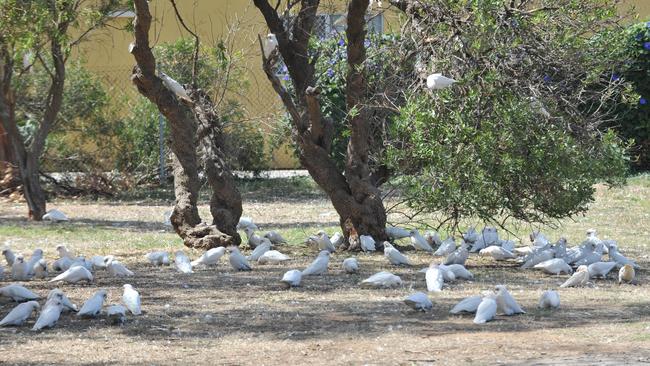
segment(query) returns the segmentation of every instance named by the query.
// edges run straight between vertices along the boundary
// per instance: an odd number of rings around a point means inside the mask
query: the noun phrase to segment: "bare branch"
[[[187,32],[191,34],[194,38],[195,42],[194,43],[194,50],[192,68],[192,77],[191,84],[196,87],[197,68],[198,62],[200,41],[198,35],[191,30],[189,28],[185,23],[178,10],[175,0],[170,0],[176,15],[176,17]]]

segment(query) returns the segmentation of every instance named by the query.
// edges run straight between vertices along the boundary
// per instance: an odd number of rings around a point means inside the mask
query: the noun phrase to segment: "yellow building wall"
[[[177,0],[180,13],[187,25],[199,35],[203,44],[213,44],[226,36],[230,29],[238,29],[233,38],[232,49],[244,51],[243,67],[248,71],[250,86],[243,101],[248,113],[248,117],[254,119],[265,131],[270,131],[278,116],[283,110],[278,98],[267,79],[261,67],[261,60],[257,36],[268,33],[263,17],[249,0]],[[84,61],[87,68],[106,75],[115,80],[115,85],[129,85],[121,92],[134,93],[135,89],[130,83],[130,70],[134,63],[133,57],[128,52],[128,47],[134,38],[127,32],[108,27],[94,33],[88,42],[81,44],[77,53]],[[190,37],[177,20],[169,0],[150,0],[150,9],[154,19],[150,35],[151,45],[173,42],[182,37]],[[278,169],[295,168],[299,165],[295,158],[288,152],[291,148],[281,148],[273,153],[271,166]],[[640,19],[647,19],[650,15],[650,0],[624,0],[622,9],[634,7]],[[325,13],[336,14],[344,11],[345,0],[322,1],[320,12]],[[385,31],[399,30],[398,17],[389,12],[385,17]],[[116,27],[132,21],[128,16],[114,19]]]

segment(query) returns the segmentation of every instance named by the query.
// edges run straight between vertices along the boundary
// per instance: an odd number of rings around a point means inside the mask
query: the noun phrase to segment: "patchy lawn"
[[[190,275],[179,274],[172,268],[153,268],[142,256],[152,249],[177,250],[183,247],[174,233],[162,225],[163,213],[171,207],[167,196],[137,193],[118,201],[61,200],[49,204],[67,213],[73,221],[64,224],[28,223],[22,217],[26,210],[22,203],[0,202],[0,241],[25,254],[42,247],[49,262],[55,258],[55,246],[63,243],[80,255],[114,254],[138,275],[133,279],[116,279],[99,270],[92,285],[59,285],[71,300],[80,305],[100,287],[109,290],[108,304],[120,302],[123,283],[131,283],[142,295],[144,316],[130,317],[124,327],[111,327],[103,319],[83,320],[64,314],[56,328],[39,333],[29,332],[33,319],[25,327],[0,329],[0,364],[176,364],[180,362],[191,364],[498,364],[638,364],[650,362],[650,292],[648,286],[650,231],[650,176],[632,178],[628,186],[618,189],[598,188],[595,202],[586,216],[564,221],[560,228],[542,228],[554,240],[564,234],[572,246],[581,241],[587,228],[595,227],[600,237],[618,239],[620,250],[637,260],[644,269],[637,272],[641,286],[617,285],[613,279],[595,281],[595,286],[582,289],[560,289],[561,309],[552,312],[535,309],[541,291],[558,287],[568,276],[549,276],[532,270],[522,271],[512,262],[497,262],[472,255],[467,266],[475,275],[474,281],[456,281],[439,294],[430,294],[435,309],[428,313],[414,313],[401,302],[410,292],[426,290],[424,279],[417,271],[431,263],[432,256],[411,251],[405,252],[416,265],[412,268],[391,267],[382,255],[355,254],[361,265],[361,274],[347,275],[340,270],[340,263],[349,253],[334,253],[327,276],[304,278],[302,287],[284,291],[277,281],[286,270],[305,267],[317,253],[302,242],[318,229],[337,230],[337,217],[332,207],[306,178],[273,181],[272,185],[252,181],[243,186],[245,215],[253,217],[262,230],[278,229],[291,243],[278,248],[295,259],[283,265],[256,265],[250,273],[233,272],[224,258],[216,269],[201,269]],[[481,326],[473,325],[471,316],[449,316],[448,311],[458,301],[504,282],[528,314],[512,317],[498,316],[496,321]],[[379,270],[388,270],[402,277],[404,288],[385,290],[361,290],[357,283]],[[43,296],[56,285],[38,280],[23,284]],[[514,224],[511,231],[523,239],[531,227]],[[0,303],[0,316],[4,316],[14,304]],[[193,259],[201,253],[185,250]],[[402,217],[392,214],[391,220],[399,222]]]

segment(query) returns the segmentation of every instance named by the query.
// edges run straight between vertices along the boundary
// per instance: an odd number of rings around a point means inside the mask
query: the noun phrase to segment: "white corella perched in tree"
[[[428,76],[426,83],[428,89],[434,90],[438,90],[446,88],[456,83],[456,80],[442,75],[441,73],[435,73]]]

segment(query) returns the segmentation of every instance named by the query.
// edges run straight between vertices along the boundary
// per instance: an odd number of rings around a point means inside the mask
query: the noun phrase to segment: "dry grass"
[[[153,248],[175,250],[181,247],[178,238],[159,223],[167,206],[153,202],[99,203],[65,200],[52,204],[70,215],[72,223],[60,225],[26,223],[21,219],[23,204],[0,203],[0,238],[26,253],[37,246],[43,248],[49,260],[55,257],[54,247],[61,242],[86,255],[114,253],[138,275],[126,281],[99,272],[93,285],[60,285],[70,298],[79,305],[98,288],[109,289],[109,303],[119,302],[122,284],[129,281],[142,294],[144,315],[130,318],[124,327],[111,327],[102,319],[84,321],[66,314],[55,329],[32,334],[27,327],[0,329],[0,364],[178,364],[286,364],[522,364],[629,364],[650,362],[650,312],[647,270],[639,271],[640,286],[618,286],[613,279],[596,281],[594,288],[560,290],[562,308],[556,311],[537,311],[536,302],[543,289],[556,288],[566,278],[519,270],[512,262],[499,263],[473,256],[467,263],[476,280],[455,282],[440,294],[431,295],[435,309],[428,314],[412,312],[400,302],[409,292],[425,290],[423,276],[416,272],[431,261],[430,256],[409,251],[408,255],[417,265],[412,268],[391,268],[381,255],[358,255],[362,270],[358,275],[345,275],[339,268],[347,253],[334,254],[328,275],[304,279],[302,288],[284,291],[277,282],[285,270],[304,267],[315,255],[314,250],[299,243],[317,228],[335,226],[336,218],[330,205],[321,198],[311,196],[289,202],[264,199],[245,206],[245,213],[254,217],[263,229],[279,229],[292,243],[279,249],[295,259],[283,266],[256,266],[251,273],[235,273],[224,261],[215,269],[203,269],[192,275],[181,275],[172,268],[159,269],[146,264],[142,256]],[[599,187],[595,204],[587,215],[556,230],[547,230],[552,238],[564,233],[572,244],[581,239],[586,228],[596,227],[602,237],[618,239],[622,249],[647,269],[650,232],[650,177],[633,179],[626,188],[610,190]],[[447,311],[460,299],[487,289],[504,282],[528,313],[520,316],[502,317],[483,326],[473,325],[469,316],[450,316]],[[381,269],[400,275],[405,283],[403,288],[388,290],[360,290],[358,282]],[[47,282],[35,281],[24,284],[43,296],[55,286]],[[6,314],[13,304],[0,303],[0,315]]]

